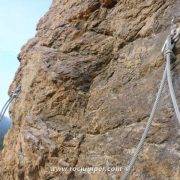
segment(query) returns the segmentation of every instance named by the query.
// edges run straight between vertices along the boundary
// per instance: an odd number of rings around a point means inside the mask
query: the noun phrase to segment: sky
[[[10,0],[12,1],[6,0],[0,0],[0,110],[8,98],[7,94],[9,86],[13,79],[16,71],[19,65],[17,58],[17,54],[18,55],[22,46],[26,43],[28,39],[32,38],[36,32],[36,26],[40,18],[46,13],[50,6],[52,0]],[[8,116],[8,113],[5,114]]]

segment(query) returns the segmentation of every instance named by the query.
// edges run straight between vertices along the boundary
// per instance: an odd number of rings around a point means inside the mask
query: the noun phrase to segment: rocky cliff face
[[[141,136],[154,101],[164,66],[164,61],[160,50],[169,31],[171,18],[175,16],[177,23],[180,18],[180,0],[174,0],[69,0],[54,0],[49,11],[39,22],[36,36],[23,47],[19,56],[20,66],[11,87],[10,91],[20,84],[23,88],[19,97],[13,104],[11,108],[11,116],[13,120],[13,127],[6,139],[4,148],[0,162],[0,172],[2,180],[9,179],[119,179],[124,171],[87,173],[57,171],[52,169],[56,167],[116,167],[124,167],[130,158]],[[180,141],[177,123],[167,89],[164,89],[159,109],[143,149],[131,175],[131,179],[148,179],[163,180],[170,179],[174,180],[180,178]],[[179,76],[180,68],[179,62],[180,58],[180,50],[176,49],[177,60],[173,68],[173,76],[178,102],[180,102],[180,80]]]

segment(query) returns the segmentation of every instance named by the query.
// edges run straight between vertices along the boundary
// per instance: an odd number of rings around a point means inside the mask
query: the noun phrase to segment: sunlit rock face
[[[36,36],[30,40],[22,49],[18,57],[21,64],[10,88],[10,92],[18,85],[22,85],[22,91],[18,99],[14,101],[10,109],[11,117],[13,121],[13,127],[5,139],[5,147],[1,155],[0,166],[0,174],[2,179],[102,179],[118,179],[122,176],[123,170],[140,138],[152,107],[164,67],[164,61],[160,50],[169,31],[171,19],[173,15],[179,24],[180,16],[180,0],[175,0],[128,0],[120,0],[116,1],[108,0],[54,0],[50,9],[38,23]],[[160,180],[179,179],[180,175],[179,139],[177,122],[174,113],[167,88],[163,92],[159,108],[143,149],[131,175],[131,179],[147,179]],[[63,166],[72,167],[116,167],[122,167],[122,171],[89,173],[50,171],[50,168]],[[176,54],[177,60],[173,66],[173,79],[178,102],[180,102],[180,62],[180,48],[177,43]]]
[[[9,118],[5,117],[4,117],[2,121],[0,123],[0,151],[3,147],[3,145],[4,137],[7,133],[9,129],[11,126],[11,120]]]

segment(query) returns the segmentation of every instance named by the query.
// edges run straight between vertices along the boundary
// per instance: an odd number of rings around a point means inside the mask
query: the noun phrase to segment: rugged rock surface
[[[18,84],[22,84],[22,92],[11,108],[11,114],[14,124],[5,142],[5,148],[1,154],[0,169],[1,179],[119,179],[123,172],[97,172],[93,174],[73,172],[64,172],[49,171],[53,167],[101,167],[113,166],[124,167],[127,163],[142,133],[154,101],[164,66],[164,61],[160,51],[170,27],[171,17],[175,16],[176,21],[180,20],[180,0],[174,0],[98,0],[54,0],[49,11],[39,22],[36,36],[23,47],[19,57],[20,67],[11,86],[10,91],[14,89]],[[131,179],[148,179],[163,180],[170,179],[174,180],[180,178],[180,141],[177,123],[167,89],[163,93],[160,107],[142,152],[131,175]],[[174,81],[178,102],[180,102],[180,75],[180,51],[177,47],[177,59],[173,69]]]

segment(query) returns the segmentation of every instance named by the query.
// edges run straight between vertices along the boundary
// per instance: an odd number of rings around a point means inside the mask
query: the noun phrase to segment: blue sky
[[[12,1],[6,0],[0,0],[0,110],[3,105],[8,98],[7,92],[10,84],[19,65],[17,58],[17,56],[20,51],[21,47],[25,44],[27,40],[35,35],[36,25],[38,21],[47,11],[51,4],[51,0],[10,0]]]

